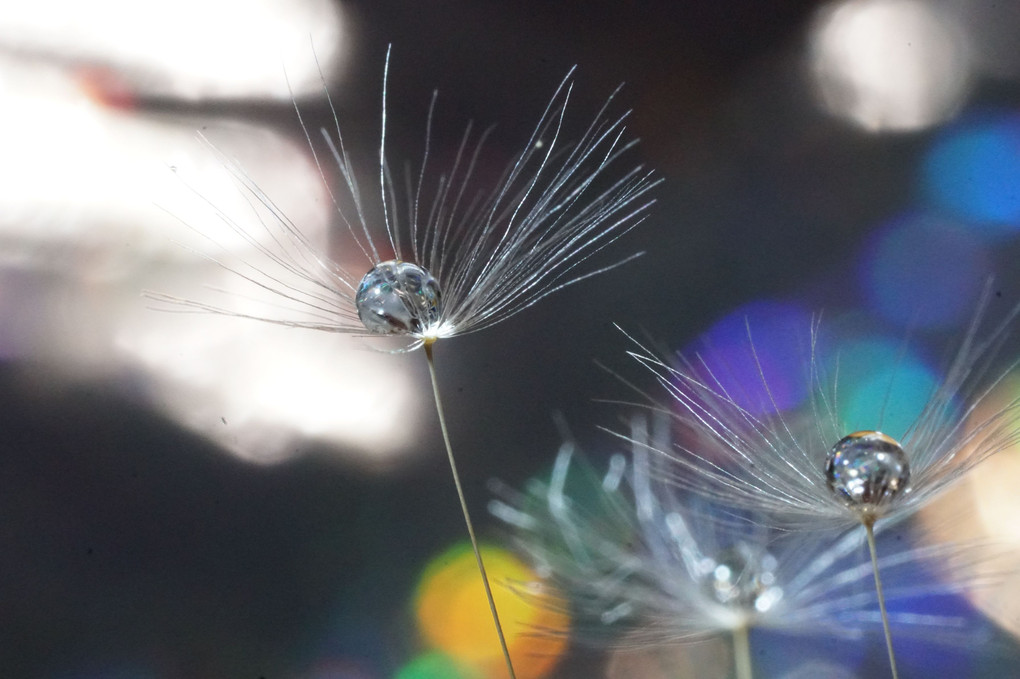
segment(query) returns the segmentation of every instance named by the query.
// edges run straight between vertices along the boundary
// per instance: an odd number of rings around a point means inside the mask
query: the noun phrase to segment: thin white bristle
[[[341,118],[323,85],[334,128],[322,131],[328,153],[342,181],[343,193],[330,189],[329,174],[295,98],[294,111],[347,239],[340,244],[362,255],[366,271],[391,258],[378,239],[383,239],[397,260],[412,262],[436,278],[443,300],[437,317],[408,333],[416,341],[459,335],[489,327],[529,307],[554,292],[632,260],[635,254],[611,264],[587,268],[588,261],[641,222],[652,201],[647,194],[659,182],[639,165],[619,170],[623,155],[634,149],[634,141],[624,141],[626,115],[608,117],[615,91],[575,140],[568,141],[564,114],[572,92],[574,68],[563,78],[519,153],[508,162],[499,182],[485,186],[475,177],[489,131],[476,136],[468,125],[451,168],[438,176],[430,170],[436,97],[429,102],[424,154],[417,172],[409,171],[404,181],[407,206],[401,206],[387,155],[389,63],[389,49],[384,67],[377,177],[372,193],[378,196],[381,224],[372,224],[354,163],[343,140]],[[216,213],[253,248],[257,257],[224,267],[257,288],[279,295],[282,308],[238,315],[294,326],[346,333],[364,333],[354,299],[364,270],[352,272],[318,250],[238,164],[219,156],[252,207],[253,225]],[[185,306],[194,311],[232,314],[230,306],[151,293],[157,301]]]

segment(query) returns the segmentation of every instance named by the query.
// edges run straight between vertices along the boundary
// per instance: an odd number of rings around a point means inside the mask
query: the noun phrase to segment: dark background
[[[649,220],[621,243],[622,251],[647,251],[643,259],[563,292],[495,328],[438,344],[437,360],[469,502],[484,535],[500,541],[500,531],[484,513],[487,479],[497,476],[515,487],[548,465],[560,440],[552,416],[562,412],[577,438],[594,449],[608,445],[596,425],[617,423],[620,408],[598,400],[631,397],[617,379],[595,365],[595,360],[626,371],[626,342],[613,322],[677,349],[726,311],[757,297],[794,297],[814,307],[853,304],[847,260],[866,238],[868,225],[908,204],[913,192],[912,168],[928,133],[869,135],[819,113],[803,75],[804,34],[817,3],[732,0],[723,3],[367,2],[344,5],[358,33],[340,104],[348,121],[345,131],[362,153],[371,154],[377,128],[381,70],[387,43],[393,43],[389,98],[391,154],[417,158],[423,136],[423,116],[432,88],[440,90],[438,135],[455,140],[464,120],[498,121],[496,140],[525,138],[545,101],[571,65],[579,65],[573,109],[591,112],[622,81],[621,105],[635,109],[628,129],[643,140],[638,155],[664,179]],[[120,379],[76,379],[54,373],[43,359],[11,358],[0,364],[0,628],[0,677],[190,678],[390,677],[418,648],[409,602],[417,576],[428,559],[464,536],[437,426],[429,418],[417,437],[424,455],[383,475],[340,463],[319,442],[304,443],[307,454],[277,466],[249,466],[174,425]],[[297,134],[289,105],[223,102],[176,105],[250,116]],[[1018,100],[1015,83],[981,82],[977,97],[996,102]],[[394,357],[425,381],[425,361],[413,354]],[[1016,292],[1015,265],[998,271],[1006,291]],[[1018,253],[1014,243],[996,253],[1007,264]],[[1007,645],[1002,667],[1017,667]],[[956,649],[962,654],[982,655],[982,649]],[[579,653],[576,668],[591,667]]]

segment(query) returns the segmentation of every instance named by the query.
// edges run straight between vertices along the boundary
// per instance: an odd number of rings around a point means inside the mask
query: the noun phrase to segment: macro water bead
[[[859,431],[844,437],[832,448],[827,457],[825,472],[828,488],[852,508],[871,509],[881,506],[905,491],[910,479],[910,468],[907,456],[901,445],[894,439],[878,431]]]
[[[740,543],[733,547],[722,551],[715,559],[711,569],[704,578],[703,585],[708,594],[719,603],[729,606],[737,606],[747,609],[756,608],[761,611],[776,600],[779,592],[775,590],[777,561],[771,554],[755,549],[744,543]]]
[[[355,302],[360,320],[369,332],[377,334],[406,335],[421,335],[436,324],[442,311],[442,302],[439,284],[427,270],[414,264],[397,260],[390,260],[376,265],[364,275],[358,287]]]

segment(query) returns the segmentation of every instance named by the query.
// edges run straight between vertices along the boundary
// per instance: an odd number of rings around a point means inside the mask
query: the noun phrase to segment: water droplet
[[[828,488],[852,508],[872,509],[887,503],[906,489],[910,476],[909,460],[902,446],[894,439],[878,431],[859,431],[844,437],[832,448],[827,457],[825,471]]]
[[[745,543],[738,544],[719,553],[712,562],[711,567],[703,581],[705,589],[710,596],[721,604],[749,609],[761,609],[758,605],[759,599],[774,589],[776,562],[775,557],[759,548],[755,548]],[[770,595],[769,600],[773,604],[778,598]]]
[[[390,260],[374,266],[362,279],[356,294],[355,303],[361,321],[369,332],[380,334],[415,335],[423,334],[438,321],[442,307],[440,285],[429,272],[417,265],[397,260]]]

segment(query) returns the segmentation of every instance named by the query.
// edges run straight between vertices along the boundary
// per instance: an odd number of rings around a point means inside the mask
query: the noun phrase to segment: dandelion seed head
[[[397,260],[391,260],[376,265],[361,279],[356,295],[355,302],[359,318],[369,332],[375,334],[408,335],[426,337],[433,336],[442,311],[442,298],[439,284],[427,270],[414,264]]]
[[[797,410],[785,411],[774,398],[770,410],[760,414],[743,406],[706,361],[682,359],[679,365],[668,363],[640,344],[630,355],[651,371],[676,405],[675,421],[683,438],[667,445],[648,445],[648,449],[673,463],[667,473],[669,482],[718,504],[767,515],[787,529],[818,529],[906,517],[926,505],[977,465],[1020,437],[1020,399],[990,411],[981,406],[1017,361],[1000,370],[996,357],[1020,314],[1020,305],[1013,306],[988,334],[981,332],[985,313],[992,300],[990,283],[979,301],[976,314],[960,340],[955,355],[925,389],[924,400],[909,419],[898,414],[903,401],[914,400],[914,362],[905,360],[905,369],[874,366],[870,371],[866,355],[828,365],[821,357],[820,322],[812,323],[810,351],[806,358],[810,398]],[[859,390],[870,395],[871,408],[878,412],[846,415],[847,394],[855,407]],[[763,362],[749,326],[746,340],[757,366]],[[759,379],[766,396],[773,398],[769,377],[760,369]],[[967,424],[973,412],[982,412],[985,419],[971,428]],[[665,411],[672,409],[651,397],[654,409]],[[895,438],[883,433],[891,419]],[[873,388],[884,381],[882,393]]]
[[[650,427],[638,416],[632,419],[632,455],[613,454],[608,467],[621,481],[609,487],[572,442],[561,445],[551,476],[532,479],[520,493],[500,483],[492,489],[533,520],[508,522],[520,550],[534,564],[533,571],[563,596],[555,605],[571,612],[571,638],[587,646],[621,646],[629,650],[705,640],[748,627],[852,640],[879,629],[872,569],[864,554],[864,528],[859,525],[839,536],[812,531],[799,533],[769,528],[765,515],[744,513],[739,521],[732,506],[720,506],[680,489],[671,481],[678,460],[648,453],[652,443],[665,450],[674,435],[665,418]],[[917,547],[900,541],[902,534],[887,535],[898,524],[881,520],[873,530],[889,549],[878,562],[887,582],[886,598],[900,607],[895,617],[905,632],[943,639],[969,639],[960,617],[916,614],[910,608],[931,596],[954,596],[971,584],[970,567],[981,558],[977,544]],[[918,568],[932,576],[918,580]]]
[[[393,169],[388,155],[386,101],[388,56],[383,77],[382,120],[377,169],[370,180],[359,170],[341,131],[340,116],[326,92],[333,129],[322,128],[318,141],[296,101],[295,112],[336,214],[345,259],[336,259],[321,250],[235,160],[218,154],[251,208],[252,219],[235,218],[211,207],[253,250],[234,259],[221,252],[208,257],[259,290],[277,297],[262,310],[238,313],[235,302],[223,306],[150,291],[146,296],[172,308],[240,316],[283,325],[342,333],[401,336],[409,340],[407,350],[493,326],[562,289],[633,260],[639,253],[606,264],[597,262],[603,251],[643,220],[652,200],[646,196],[659,181],[644,167],[623,165],[637,143],[627,139],[627,113],[611,115],[614,92],[586,125],[575,131],[566,113],[573,90],[573,70],[560,82],[520,151],[498,159],[487,146],[491,130],[479,133],[469,123],[449,167],[436,168],[433,134],[436,98],[429,105],[425,126],[425,148],[419,164],[406,163],[403,177]],[[494,182],[486,179],[492,161],[503,168]],[[351,262],[363,255],[364,268]],[[339,173],[337,189],[330,179]]]
[[[884,506],[903,493],[907,492],[910,479],[910,464],[906,453],[898,441],[878,431],[857,431],[841,439],[828,453],[825,466],[826,483],[830,491],[849,506],[861,512],[863,518],[872,518]]]

